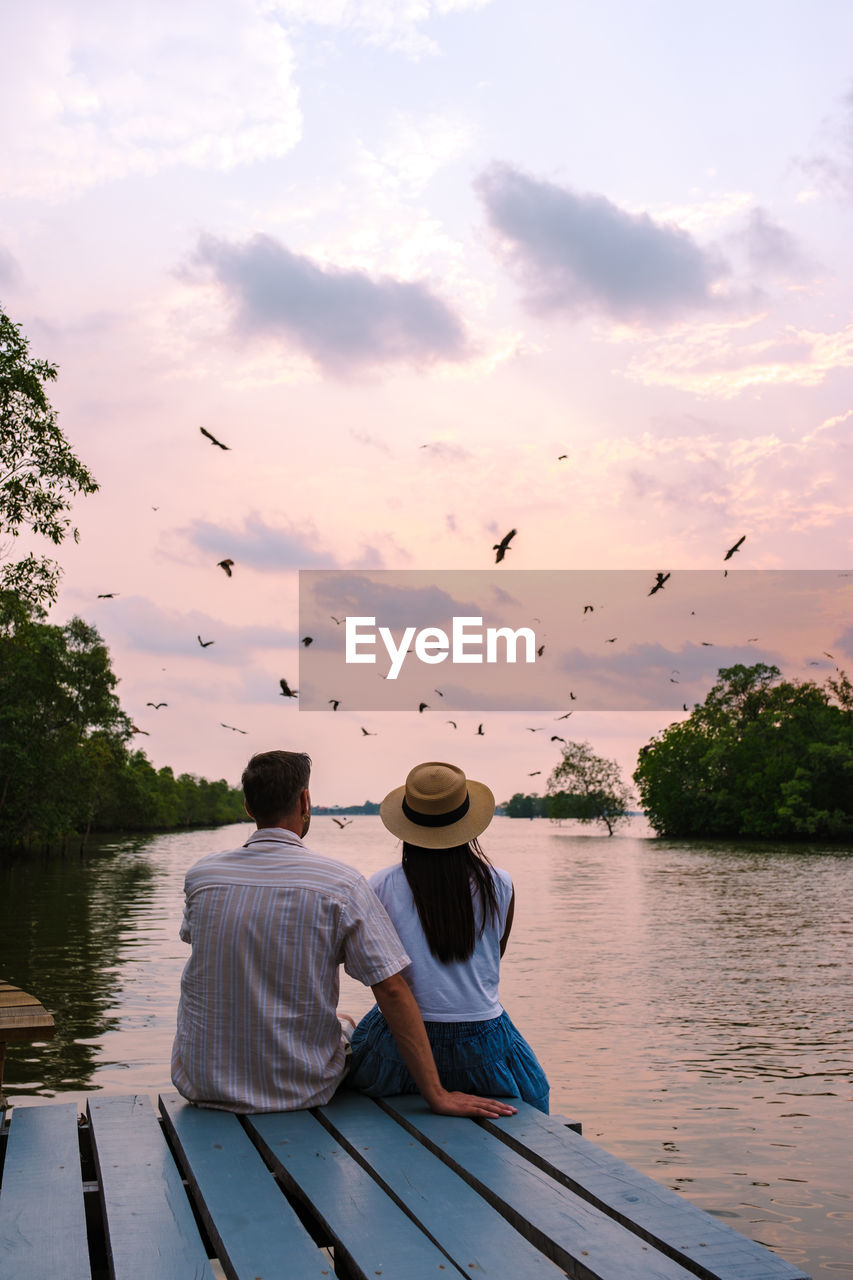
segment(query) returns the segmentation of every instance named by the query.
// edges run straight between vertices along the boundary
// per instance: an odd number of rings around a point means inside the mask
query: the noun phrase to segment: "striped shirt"
[[[359,871],[307,849],[295,833],[278,828],[255,831],[242,848],[206,856],[187,871],[181,938],[193,947],[183,972],[172,1061],[172,1081],[183,1096],[200,1105],[239,1112],[300,1109],[327,1103],[345,1074],[345,1057],[336,1010],[339,992],[339,964],[354,978],[371,986],[401,971],[410,962],[382,905]]]

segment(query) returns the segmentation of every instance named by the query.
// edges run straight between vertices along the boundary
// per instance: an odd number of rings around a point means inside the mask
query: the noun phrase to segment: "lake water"
[[[493,861],[511,872],[518,892],[515,925],[502,970],[502,1002],[536,1050],[552,1082],[552,1110],[583,1122],[585,1135],[818,1277],[853,1277],[853,1179],[851,1175],[853,1076],[853,852],[817,847],[724,845],[653,840],[641,820],[612,840],[566,824],[497,818],[482,841]],[[56,1017],[56,1037],[42,1046],[9,1045],[4,1086],[11,1099],[32,1101],[92,1091],[152,1093],[170,1086],[168,1066],[180,975],[188,950],[178,939],[184,870],[202,854],[242,843],[251,828],[233,828],[102,842],[84,858],[0,865],[0,976],[37,996]],[[329,818],[315,817],[308,843],[369,873],[399,858],[399,847],[374,817],[357,817],[342,831]],[[368,1010],[371,994],[343,975],[341,1007],[357,1015]]]

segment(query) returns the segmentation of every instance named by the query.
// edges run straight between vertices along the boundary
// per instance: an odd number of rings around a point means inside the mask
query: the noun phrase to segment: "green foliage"
[[[506,816],[513,818],[528,818],[547,816],[546,797],[541,797],[536,794],[526,795],[522,793],[515,793],[510,800],[505,802],[502,807]]]
[[[602,821],[606,826],[611,837],[618,823],[627,819],[627,810],[632,798],[630,789],[623,782],[618,762],[595,755],[589,743],[570,741],[562,747],[562,759],[552,772],[548,782],[550,805],[549,816],[555,819],[572,818],[583,823]]]
[[[696,705],[688,720],[670,726],[643,748],[634,776],[645,812],[657,832],[669,836],[778,838],[849,838],[853,833],[853,689],[844,673],[829,679],[824,689],[812,682],[783,682],[778,668],[761,663],[748,667],[740,665],[718,671],[718,680],[701,706]]]
[[[58,377],[56,365],[29,356],[29,345],[20,328],[0,308],[0,534],[17,538],[23,530],[45,537],[58,546],[70,532],[76,541],[78,534],[66,514],[76,493],[93,494],[99,488],[90,471],[77,459],[57,423],[56,413],[47,397],[45,386]],[[0,590],[13,592],[32,603],[55,601],[60,573],[57,562],[30,552],[25,558],[0,566]],[[0,546],[0,562],[11,544]]]
[[[223,781],[211,782],[186,774],[176,779],[169,768],[156,771],[141,751],[128,751],[132,725],[119,706],[108,653],[96,630],[77,617],[63,626],[45,624],[43,612],[8,593],[0,593],[0,848],[49,847],[94,830],[148,830],[239,821],[244,818],[241,791]]]

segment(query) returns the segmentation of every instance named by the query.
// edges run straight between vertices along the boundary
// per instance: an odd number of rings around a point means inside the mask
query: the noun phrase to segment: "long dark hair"
[[[491,864],[475,838],[469,843],[442,850],[430,849],[403,842],[402,866],[412,893],[422,927],[431,951],[443,963],[467,960],[473,952],[477,936],[481,936],[488,918],[498,919],[499,909]],[[477,932],[472,885],[482,908],[480,928]]]

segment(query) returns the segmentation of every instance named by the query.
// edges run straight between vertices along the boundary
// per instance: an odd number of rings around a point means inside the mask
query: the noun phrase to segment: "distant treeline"
[[[598,809],[588,795],[576,794],[562,791],[540,796],[536,793],[528,794],[516,793],[500,807],[505,816],[513,818],[526,818],[543,817],[556,821],[566,819],[589,821],[599,817]]]
[[[338,806],[340,805],[328,806],[316,805],[312,803],[312,813],[321,816],[378,815],[380,808],[379,803],[367,801],[360,805]]]
[[[245,821],[242,792],[222,780],[211,782],[186,773],[176,777],[169,766],[156,770],[141,750],[132,750],[133,725],[119,705],[107,651],[97,631],[78,617],[63,626],[46,624],[37,606],[25,605],[12,593],[0,592],[0,850],[81,847],[90,832],[110,830],[149,831]]]

